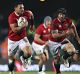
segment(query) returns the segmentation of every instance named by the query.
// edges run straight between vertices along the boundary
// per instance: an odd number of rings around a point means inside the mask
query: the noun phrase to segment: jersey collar
[[[43,23],[44,28],[48,28],[45,26],[45,23]]]
[[[15,15],[18,16],[20,15],[18,14],[17,14],[14,10]]]

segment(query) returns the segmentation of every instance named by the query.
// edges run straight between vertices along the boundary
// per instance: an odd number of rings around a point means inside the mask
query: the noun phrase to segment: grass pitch
[[[39,74],[36,72],[16,72],[13,74]],[[61,72],[61,74],[80,74],[80,72]],[[9,74],[9,72],[0,72],[0,74]],[[55,74],[55,72],[46,72],[46,74]]]

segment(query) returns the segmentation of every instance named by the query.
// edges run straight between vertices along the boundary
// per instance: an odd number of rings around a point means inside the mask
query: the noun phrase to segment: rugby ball
[[[22,26],[24,23],[25,22],[26,22],[25,25],[28,26],[28,22],[26,18],[22,17],[21,16],[18,20],[18,26]]]

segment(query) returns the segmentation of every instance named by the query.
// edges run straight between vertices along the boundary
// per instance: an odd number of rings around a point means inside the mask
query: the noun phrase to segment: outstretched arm
[[[32,12],[28,10],[29,16],[29,18],[30,30],[32,33],[34,30],[34,16]]]
[[[73,22],[71,28],[73,29],[75,36],[78,42],[80,43],[80,39],[77,32],[76,27]]]

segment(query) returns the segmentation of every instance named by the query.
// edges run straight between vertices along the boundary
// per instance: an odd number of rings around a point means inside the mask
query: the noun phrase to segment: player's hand
[[[48,40],[46,43],[45,41],[45,46],[49,46]]]
[[[73,29],[69,29],[66,31],[66,35],[70,35],[73,34],[74,36],[74,32]]]
[[[78,42],[80,45],[80,39],[79,37]]]
[[[22,27],[27,27],[28,25],[28,21],[26,20],[25,22],[23,21]]]
[[[70,35],[70,31],[68,29],[66,32],[66,35]]]
[[[22,28],[27,27],[27,26],[26,22],[23,22],[22,26],[19,26]]]
[[[69,36],[71,34],[70,30],[68,30],[65,32],[66,36]]]
[[[31,32],[35,32],[35,26],[33,25],[34,26],[30,26],[30,30]]]

